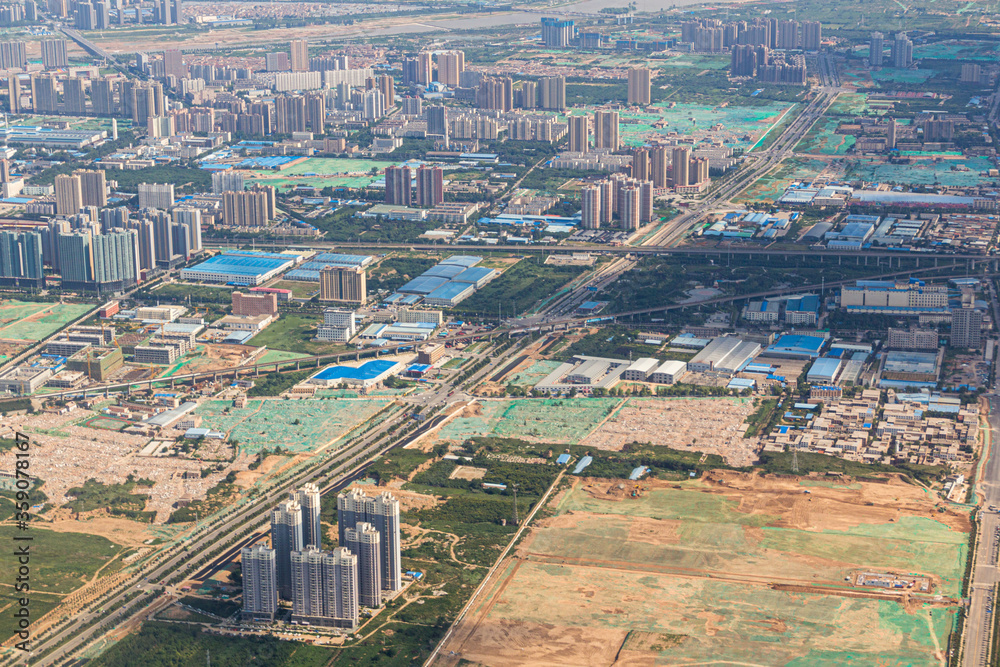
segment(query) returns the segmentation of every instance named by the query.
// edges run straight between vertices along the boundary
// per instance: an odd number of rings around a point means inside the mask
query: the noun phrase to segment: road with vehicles
[[[1000,508],[1000,378],[988,399],[989,448],[983,452],[982,469],[974,488],[981,501],[978,517],[979,523],[975,553],[968,556],[976,560],[970,580],[962,646],[962,666],[967,667],[985,667],[991,663],[991,647],[996,609],[995,593],[1000,582],[1000,564],[997,559],[1000,554],[1000,513],[995,508]],[[1000,315],[1000,307],[995,290],[991,289],[991,302],[994,318]]]
[[[391,426],[409,421],[412,409],[403,409],[384,421],[377,429],[338,453],[335,458],[319,466],[292,474],[252,501],[243,501],[228,511],[217,525],[210,524],[134,570],[129,580],[93,601],[64,627],[51,635],[44,635],[29,655],[9,657],[0,664],[30,664],[45,667],[58,664],[83,649],[103,631],[111,629],[147,606],[156,592],[171,593],[161,582],[199,567],[195,578],[220,569],[237,553],[240,542],[248,544],[258,539],[269,518],[269,509],[291,490],[309,482],[319,483],[322,494],[335,493],[362,475],[377,457],[390,450],[405,446],[431,432],[451,417],[453,413],[434,415],[404,437],[394,441],[395,436],[387,431]],[[437,398],[435,407],[454,407],[453,412],[467,405],[468,398],[456,381],[445,381],[430,393]],[[473,384],[492,372],[522,347],[516,343],[499,353],[489,357],[489,362],[462,383]],[[119,607],[103,619],[100,610]],[[215,554],[221,545],[231,545],[221,554]],[[51,649],[55,649],[45,657],[33,658]],[[128,594],[139,594],[129,601]],[[201,563],[208,558],[213,559],[206,565]]]

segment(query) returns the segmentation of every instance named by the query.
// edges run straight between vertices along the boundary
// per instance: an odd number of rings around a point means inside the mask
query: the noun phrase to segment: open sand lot
[[[631,442],[649,443],[684,450],[700,451],[723,456],[729,464],[739,466],[751,464],[755,457],[757,439],[743,439],[746,428],[745,419],[754,411],[753,400],[741,398],[695,399],[631,398],[596,430],[581,441],[581,445],[598,449],[618,451]]]
[[[537,523],[511,559],[504,563],[441,652],[441,664],[528,665],[702,664],[707,655],[717,664],[768,665],[939,665],[954,621],[967,552],[969,515],[952,508],[938,513],[933,498],[918,487],[893,478],[883,484],[821,478],[779,478],[717,470],[701,480],[680,483],[650,480],[638,500],[607,492],[618,483],[607,480],[580,479],[549,502],[555,514]],[[845,578],[857,567],[926,574],[935,584],[926,596],[853,587]]]

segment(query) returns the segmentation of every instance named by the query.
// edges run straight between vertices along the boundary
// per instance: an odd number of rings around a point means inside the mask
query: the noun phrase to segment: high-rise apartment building
[[[628,70],[628,79],[627,100],[629,104],[648,105],[651,103],[651,71],[647,68],[632,68]]]
[[[383,590],[394,592],[402,588],[401,566],[399,501],[388,492],[384,492],[375,497],[368,497],[359,489],[353,489],[349,492],[341,493],[338,497],[338,523],[340,544],[345,544],[346,537],[345,528],[361,522],[368,522],[381,534],[380,558],[381,586]]]
[[[444,201],[443,168],[435,166],[423,165],[416,170],[416,205],[420,207],[432,207],[436,206]]]
[[[528,109],[533,109],[538,107],[538,84],[533,81],[522,81],[518,101],[521,108]]]
[[[820,50],[822,41],[822,24],[817,21],[806,21],[801,24],[802,36],[802,48],[807,51],[816,51]]]
[[[619,111],[596,111],[594,118],[595,149],[608,149],[613,151],[618,149],[620,145],[619,134]]]
[[[305,547],[303,541],[302,510],[300,505],[294,501],[287,501],[272,509],[270,529],[271,535],[271,545],[275,552],[277,588],[279,596],[285,599],[292,599],[293,593],[291,567],[291,557],[293,552],[302,551]]]
[[[568,148],[570,152],[583,153],[587,152],[589,148],[590,133],[589,126],[589,118],[586,116],[569,116],[568,121]]]
[[[76,175],[58,174],[54,181],[56,201],[56,213],[59,215],[75,215],[79,213],[83,205],[82,189],[80,176]]]
[[[416,57],[416,83],[426,85],[433,81],[433,57],[431,52],[419,52]]]
[[[650,167],[649,152],[644,148],[634,148],[632,152],[631,174],[632,178],[641,181],[645,181],[650,179]]]
[[[869,42],[869,65],[872,67],[882,67],[884,59],[884,35],[879,32],[872,32]]]
[[[212,193],[218,195],[228,191],[242,191],[244,188],[244,177],[243,173],[236,171],[215,171],[212,175]]]
[[[181,79],[188,75],[188,70],[183,58],[182,51],[175,49],[168,49],[163,52],[163,69],[164,77],[168,77],[172,76]]]
[[[447,107],[441,106],[432,106],[427,109],[427,134],[438,136],[448,136],[448,120]]]
[[[581,191],[581,226],[585,229],[599,229],[601,221],[601,187],[597,185],[585,185]]]
[[[319,549],[323,547],[321,520],[321,498],[318,486],[312,483],[307,483],[294,492],[294,498],[299,504],[302,510],[303,524],[303,540],[306,547],[313,546]]]
[[[12,69],[19,68],[24,69],[27,65],[25,42],[21,41],[9,41],[7,42],[0,42],[0,69]]]
[[[565,93],[565,77],[561,76],[542,77],[538,83],[540,94],[541,108],[548,110],[562,110],[566,108]]]
[[[276,213],[276,196],[273,186],[255,186],[250,189],[237,192],[223,192],[223,223],[228,226],[255,228],[265,227],[274,217]]]
[[[662,188],[667,187],[669,182],[668,175],[668,168],[669,158],[667,148],[662,146],[658,146],[650,149],[649,155],[650,163],[650,172],[649,176],[655,188]]]
[[[513,107],[513,80],[509,77],[484,77],[481,81],[477,90],[476,103],[480,109],[486,109],[504,111],[510,111]]]
[[[140,183],[138,186],[138,208],[143,209],[151,208],[165,211],[169,209],[173,204],[175,200],[174,189],[174,184],[170,183],[162,184],[152,184]]]
[[[331,626],[352,629],[357,625],[359,608],[358,573],[358,557],[342,546],[330,553],[311,546],[292,555],[293,599],[292,620],[310,625]]]
[[[905,33],[899,33],[895,38],[892,45],[892,60],[894,68],[907,68],[911,66],[913,61],[913,43]]]
[[[691,152],[689,147],[674,147],[672,154],[672,182],[674,187],[682,187],[690,184],[690,160]]]
[[[40,288],[44,286],[43,258],[43,247],[41,234],[33,232],[0,231],[0,284],[28,288]]]
[[[290,65],[292,71],[300,72],[309,70],[309,63],[308,44],[305,39],[293,39],[290,43]]]
[[[407,166],[390,166],[385,169],[385,202],[389,204],[403,206],[410,206],[412,202],[412,182],[411,169]]]
[[[978,349],[981,345],[981,336],[983,320],[983,312],[972,308],[965,307],[952,309],[952,319],[950,343],[951,347]]]
[[[381,560],[380,555],[382,551],[381,534],[370,524],[366,522],[358,522],[354,527],[345,529],[345,547],[358,558],[358,579],[359,601],[361,605],[372,608],[376,608],[382,605],[382,584]]]
[[[44,69],[64,68],[68,67],[67,48],[67,42],[63,39],[54,39],[52,40],[42,40],[41,45],[41,49],[42,61]]]
[[[463,51],[451,51],[449,52],[439,53],[437,57],[437,81],[444,85],[452,87],[458,87],[461,73],[465,70],[465,59]]]
[[[276,573],[276,551],[258,543],[252,547],[244,547],[241,551],[241,558],[243,589],[243,619],[272,622],[278,607],[278,599]]]
[[[550,17],[545,17],[541,19],[541,30],[542,42],[544,46],[560,48],[569,46],[575,35],[575,25],[573,20],[566,20]]]
[[[320,272],[320,300],[363,304],[367,301],[366,273],[363,267],[326,266]]]
[[[79,177],[80,183],[83,206],[94,206],[101,208],[107,206],[107,189],[105,172],[102,170],[75,170],[72,175]]]

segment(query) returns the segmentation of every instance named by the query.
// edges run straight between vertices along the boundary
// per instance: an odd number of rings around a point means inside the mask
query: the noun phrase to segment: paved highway
[[[979,529],[975,554],[975,564],[970,582],[969,603],[966,613],[962,646],[962,666],[967,667],[986,667],[989,663],[995,601],[993,596],[1000,579],[1000,570],[998,566],[998,551],[1000,547],[1000,515],[989,507],[1000,507],[1000,402],[1000,385],[995,385],[993,394],[988,397],[989,405],[989,448],[983,450],[980,477],[974,488],[981,499],[979,514]],[[1000,314],[1000,308],[995,290],[990,290],[994,319]]]

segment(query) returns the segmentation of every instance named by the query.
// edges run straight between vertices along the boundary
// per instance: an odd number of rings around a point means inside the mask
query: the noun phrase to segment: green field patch
[[[117,418],[100,415],[86,420],[82,425],[100,430],[105,430],[120,431],[130,425],[130,422]]]
[[[195,413],[203,417],[203,426],[229,434],[229,439],[238,441],[241,452],[255,455],[263,450],[273,451],[277,448],[296,453],[313,451],[345,435],[353,428],[372,419],[376,413],[389,404],[390,399],[368,398],[349,400],[338,399],[324,400],[309,399],[290,401],[275,399],[249,400],[246,408],[233,408],[230,401],[209,401],[199,406]]]
[[[970,157],[960,159],[914,160],[909,164],[891,164],[878,160],[865,160],[854,163],[854,168],[846,176],[869,181],[892,184],[952,187],[973,187],[992,184],[997,179],[982,174],[995,167],[987,157]]]
[[[528,385],[532,386],[540,381],[556,370],[562,363],[558,361],[544,360],[540,360],[535,362],[528,367],[520,371],[504,380],[505,384],[513,384],[517,386],[521,386]]]
[[[779,169],[763,177],[757,181],[740,195],[741,198],[756,202],[763,201],[774,201],[782,195],[789,184],[793,182],[810,182],[828,166],[825,161],[814,159],[791,159],[785,161]]]
[[[292,361],[303,358],[306,358],[310,355],[295,352],[291,352],[280,350],[269,350],[256,362],[259,364],[274,362],[288,361]]]
[[[13,300],[5,300],[0,303],[0,338],[30,341],[39,341],[54,333],[69,323],[93,309],[93,305],[83,304],[69,304],[34,302],[24,302]]]
[[[122,551],[122,547],[102,537],[77,533],[56,532],[32,526],[30,533],[32,558],[31,587],[32,593],[69,594],[88,582],[99,569]],[[16,572],[18,565],[13,548],[7,548],[0,555],[0,566],[8,573]],[[26,534],[13,525],[0,526],[0,538],[8,545],[17,544],[13,537]],[[6,613],[0,613],[0,617],[7,617]]]
[[[455,418],[444,426],[439,435],[440,439],[461,441],[476,436],[490,436],[510,438],[519,438],[532,442],[575,444],[588,434],[620,403],[620,399],[604,398],[573,398],[569,399],[549,399],[491,400],[478,403],[479,415]]]
[[[934,70],[924,69],[913,70],[909,69],[882,68],[884,69],[872,72],[872,77],[876,82],[885,83],[920,84],[925,82],[935,74]]]
[[[944,41],[926,44],[915,44],[913,48],[913,58],[918,59],[961,60],[970,60],[995,61],[1000,55],[1000,47],[995,42],[970,40],[944,40]]]

